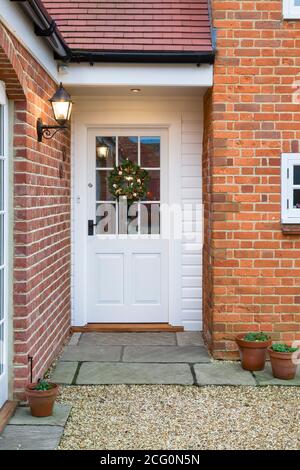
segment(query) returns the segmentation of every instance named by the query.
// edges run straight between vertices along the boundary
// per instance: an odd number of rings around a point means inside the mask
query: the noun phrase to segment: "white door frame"
[[[3,323],[4,327],[3,336],[3,373],[0,377],[0,408],[8,398],[8,135],[9,131],[8,126],[8,102],[4,83],[0,81],[0,103],[3,107],[3,116],[0,116],[0,126],[3,126],[3,134],[4,138],[3,143],[3,155],[1,155],[1,147],[0,150],[0,156],[4,164],[3,172],[4,192],[4,209],[3,213],[4,225],[3,239],[0,243],[3,243],[3,248],[4,262],[2,267],[4,275],[3,284],[3,300],[4,312]]]
[[[72,245],[72,324],[76,326],[84,326],[87,322],[87,242],[87,168],[88,130],[92,128],[159,128],[168,130],[169,138],[168,146],[169,162],[169,198],[170,204],[181,204],[181,115],[177,112],[160,112],[122,111],[118,112],[107,109],[104,113],[102,107],[101,112],[78,112],[73,114],[72,139]],[[171,239],[169,249],[169,324],[176,326],[181,325],[181,240]]]

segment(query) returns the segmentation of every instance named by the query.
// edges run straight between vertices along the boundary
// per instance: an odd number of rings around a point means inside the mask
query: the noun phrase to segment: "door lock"
[[[94,234],[94,227],[98,224],[95,224],[93,219],[89,219],[88,222],[88,236],[93,236]]]

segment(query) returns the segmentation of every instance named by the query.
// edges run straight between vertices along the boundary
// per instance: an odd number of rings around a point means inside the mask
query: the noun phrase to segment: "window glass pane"
[[[4,265],[4,214],[0,214],[0,266],[3,265]]]
[[[160,171],[158,170],[149,170],[148,173],[149,173],[150,181],[149,181],[147,194],[145,200],[151,200],[156,201],[160,200]]]
[[[3,211],[4,209],[4,160],[1,160],[0,158],[0,211]]]
[[[141,234],[152,234],[152,235],[160,233],[160,204],[142,204],[141,202],[140,209],[140,216],[141,230]]]
[[[108,182],[108,178],[110,171],[102,170],[96,170],[96,199],[97,201],[101,201],[114,200],[114,198],[111,194],[109,190]]]
[[[119,226],[119,234],[138,234],[138,204],[134,203],[127,207],[126,201],[123,205],[121,201],[119,204],[119,212],[118,216]]]
[[[0,105],[0,155],[4,156],[4,106],[2,105]]]
[[[297,209],[300,209],[300,189],[294,189],[293,192],[293,207]]]
[[[96,229],[95,234],[116,234],[116,204],[112,203],[103,203],[101,204],[96,204]]]
[[[118,137],[118,158],[119,164],[121,164],[123,160],[128,159],[136,163],[138,162],[138,137]]]
[[[300,0],[294,0],[295,6],[300,6]]]
[[[116,137],[96,137],[96,167],[101,168],[111,167],[112,168],[116,161]]]
[[[0,321],[3,320],[4,316],[4,269],[0,269]]]
[[[294,168],[293,183],[295,185],[300,185],[300,166],[298,165],[296,165],[292,168]]]
[[[141,159],[141,166],[147,168],[156,167],[160,167],[160,137],[141,137],[140,143]]]
[[[4,371],[4,323],[0,323],[0,375],[2,375]]]

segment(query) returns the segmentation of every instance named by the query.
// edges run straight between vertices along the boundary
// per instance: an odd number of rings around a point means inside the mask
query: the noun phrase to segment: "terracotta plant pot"
[[[56,399],[58,391],[58,385],[54,383],[49,383],[52,387],[51,389],[42,391],[33,389],[37,386],[37,383],[31,383],[26,386],[25,392],[31,411],[31,415],[37,417],[46,417],[52,415],[54,403]]]
[[[276,378],[284,380],[290,380],[295,378],[296,373],[297,369],[297,365],[292,362],[293,353],[289,352],[276,352],[270,347],[268,350],[270,358],[272,368],[273,376]]]
[[[244,370],[255,371],[263,370],[265,366],[266,359],[267,353],[267,349],[272,343],[271,337],[268,341],[246,341],[242,338],[244,338],[245,334],[238,334],[235,339],[239,349],[241,360],[241,364]]]

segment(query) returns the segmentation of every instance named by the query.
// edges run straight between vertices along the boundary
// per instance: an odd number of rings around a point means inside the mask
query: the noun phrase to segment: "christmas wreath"
[[[148,172],[135,163],[128,159],[126,159],[118,166],[114,165],[114,169],[110,173],[108,177],[108,183],[110,192],[117,200],[121,197],[126,197],[129,204],[144,198],[147,193],[147,188],[150,178]]]

